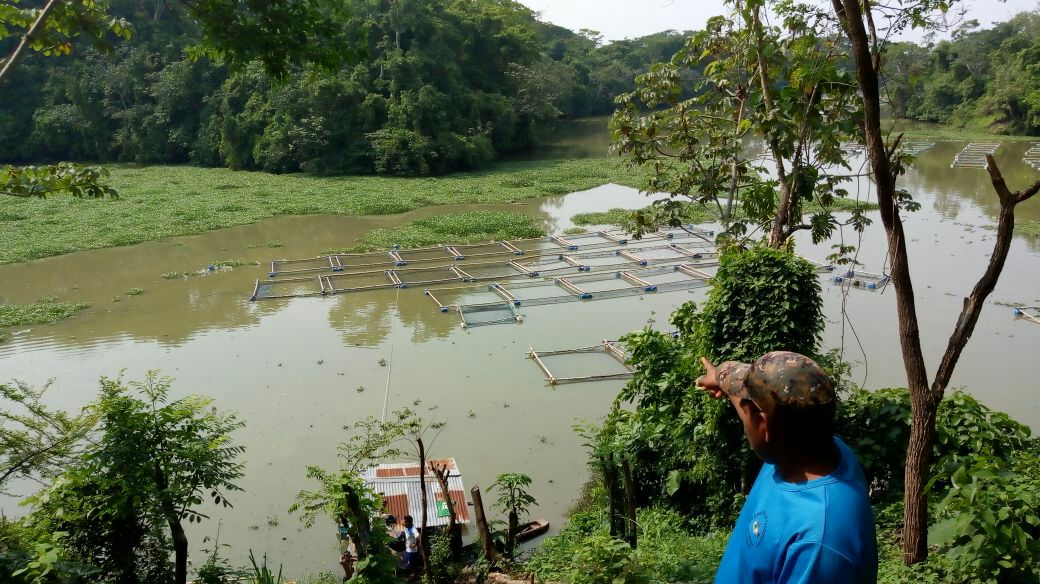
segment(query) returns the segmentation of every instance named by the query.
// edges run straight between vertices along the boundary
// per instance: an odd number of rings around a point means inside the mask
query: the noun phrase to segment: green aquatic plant
[[[80,311],[88,307],[87,303],[73,302],[59,302],[55,299],[47,297],[30,304],[0,304],[0,342],[4,342],[9,336],[3,328],[19,326],[26,326],[40,324],[50,324],[70,318]]]
[[[369,176],[317,177],[300,174],[280,175],[183,166],[111,167],[111,185],[121,193],[119,199],[85,200],[67,196],[28,200],[12,197],[0,198],[0,219],[5,227],[0,232],[0,264],[19,262],[83,250],[119,246],[247,224],[280,215],[331,214],[352,216],[401,213],[428,206],[450,204],[502,204],[583,190],[609,183],[635,186],[635,177],[613,158],[501,163],[479,172],[460,173],[436,178],[394,178]]]
[[[333,253],[348,251],[368,251],[391,248],[396,245],[404,248],[448,244],[463,244],[496,240],[542,237],[546,232],[535,219],[523,213],[502,211],[474,211],[472,212],[450,213],[418,220],[393,228],[375,230],[358,239],[356,244],[349,250],[337,250]]]
[[[161,278],[168,280],[176,279],[180,279],[190,277],[198,276],[198,273],[194,272],[173,271],[171,272],[162,273]]]
[[[144,291],[144,289],[139,287],[132,287],[124,292],[124,295],[129,296],[134,296],[142,294]]]

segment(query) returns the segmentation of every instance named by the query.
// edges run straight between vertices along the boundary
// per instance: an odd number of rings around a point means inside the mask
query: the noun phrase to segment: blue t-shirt
[[[838,467],[829,475],[802,483],[784,482],[772,464],[764,464],[742,509],[715,578],[716,584],[749,583],[808,583],[874,584],[877,578],[877,555],[875,527],[862,469],[852,450],[835,436],[841,457]]]

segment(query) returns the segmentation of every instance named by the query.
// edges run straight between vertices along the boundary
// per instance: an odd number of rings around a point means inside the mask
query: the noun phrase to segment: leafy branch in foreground
[[[50,409],[42,400],[48,385],[37,390],[19,381],[12,385],[0,384],[0,401],[5,404],[0,411],[0,493],[6,493],[5,487],[11,479],[19,477],[38,479],[49,475],[78,456],[82,440],[95,425],[97,418],[96,414],[86,413],[75,415]]]
[[[117,191],[106,183],[110,173],[105,168],[93,166],[82,166],[68,161],[45,166],[6,166],[0,170],[0,195],[19,197],[34,197],[43,198],[50,194],[67,193],[80,198],[118,197]]]

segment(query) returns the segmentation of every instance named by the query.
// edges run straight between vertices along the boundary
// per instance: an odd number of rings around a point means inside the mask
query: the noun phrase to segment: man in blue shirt
[[[728,397],[740,417],[752,450],[765,462],[745,502],[715,578],[715,583],[800,583],[873,584],[877,578],[877,556],[875,526],[861,466],[850,448],[833,435],[836,398],[830,377],[812,360],[798,353],[774,351],[750,364],[727,362],[717,368],[703,358],[707,373],[696,382],[716,398]]]

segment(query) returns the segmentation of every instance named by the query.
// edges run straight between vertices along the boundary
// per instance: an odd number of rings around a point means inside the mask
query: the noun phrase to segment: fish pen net
[[[1018,318],[1032,322],[1036,324],[1040,324],[1040,307],[1036,306],[1030,307],[1017,307],[1013,309],[1015,314]]]
[[[320,296],[328,285],[326,281],[316,276],[308,278],[297,278],[290,280],[268,280],[256,279],[253,291],[250,297],[251,301],[271,299],[294,298],[299,297]]]
[[[550,385],[573,383],[631,379],[634,374],[633,369],[626,363],[627,355],[614,341],[604,341],[600,344],[588,347],[550,351],[537,351],[533,348],[529,349],[528,356],[542,371]]]
[[[467,328],[480,326],[517,323],[521,321],[520,316],[511,302],[501,301],[485,304],[461,304],[457,306],[457,312],[461,318],[463,327]]]

